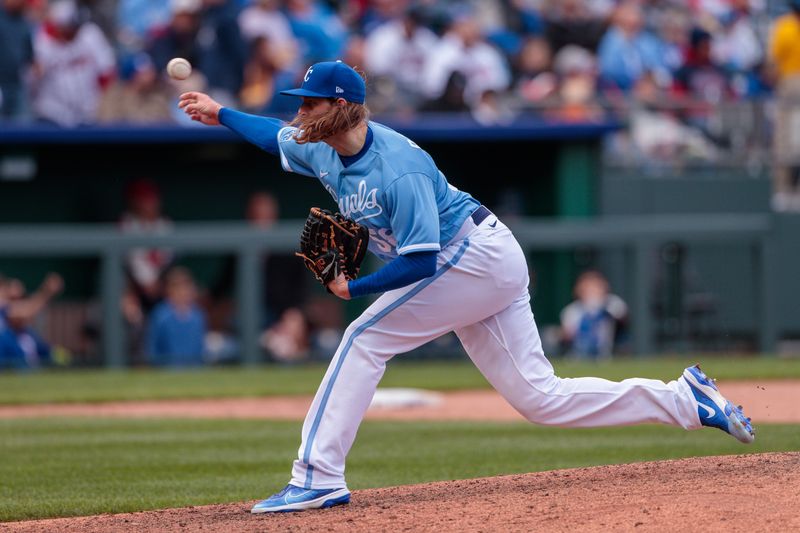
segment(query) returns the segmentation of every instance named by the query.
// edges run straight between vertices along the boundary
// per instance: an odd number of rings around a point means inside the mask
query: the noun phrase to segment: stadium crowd
[[[510,123],[521,113],[559,121],[592,122],[622,111],[629,128],[611,141],[612,151],[643,163],[675,160],[678,155],[711,160],[721,144],[740,149],[737,139],[720,136],[718,110],[726,105],[774,99],[775,209],[800,211],[800,140],[794,127],[800,115],[800,0],[773,3],[761,0],[0,0],[0,120],[71,127],[102,123],[191,124],[175,105],[180,92],[204,90],[224,104],[255,113],[290,116],[298,102],[278,92],[299,85],[309,64],[338,58],[362,70],[367,78],[369,108],[378,115],[412,116],[420,112],[467,112],[481,125]],[[225,360],[235,351],[230,300],[236,266],[230,259],[217,283],[207,291],[197,285],[190,271],[176,267],[170,250],[133,250],[126,262],[128,286],[121,303],[134,364],[191,364]],[[0,367],[32,367],[51,360],[49,347],[35,331],[33,321],[63,286],[55,274],[30,296],[16,280],[0,278]],[[315,320],[314,306],[296,293],[294,301],[277,292],[264,295],[261,347],[282,361],[305,357],[313,348],[314,331],[321,340],[339,325]],[[624,312],[591,304],[565,313],[564,338],[574,345],[565,351],[607,356],[608,326],[624,324]],[[153,184],[140,183],[128,192],[131,205],[119,224],[123,232],[168,232],[171,223],[162,213]],[[264,214],[247,213],[249,222],[266,230],[277,215],[270,195],[253,199]],[[188,58],[195,70],[187,81],[170,80],[164,68],[172,57]],[[263,270],[305,272],[285,266],[285,257],[263,257]]]
[[[688,102],[715,103],[759,97],[770,93],[776,76],[767,68],[771,17],[766,0],[395,0],[0,0],[0,87],[3,118],[50,123],[68,127],[99,122],[183,122],[173,103],[178,93],[188,89],[206,90],[223,103],[257,113],[293,113],[297,102],[276,93],[298,84],[308,65],[321,60],[340,59],[363,70],[368,78],[368,101],[373,112],[407,114],[419,111],[469,111],[480,123],[503,123],[522,111],[537,112],[563,120],[582,121],[600,119],[609,108],[627,104],[688,106]],[[186,57],[194,66],[194,75],[181,83],[166,78],[163,68],[171,57]],[[702,121],[703,110],[694,110],[691,118]]]

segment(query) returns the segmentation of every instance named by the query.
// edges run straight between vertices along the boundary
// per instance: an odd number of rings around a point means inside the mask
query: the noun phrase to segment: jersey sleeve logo
[[[361,180],[355,193],[344,196],[338,200],[339,210],[345,217],[351,218],[356,221],[360,221],[378,216],[384,211],[377,200],[377,187],[367,191],[366,180]]]

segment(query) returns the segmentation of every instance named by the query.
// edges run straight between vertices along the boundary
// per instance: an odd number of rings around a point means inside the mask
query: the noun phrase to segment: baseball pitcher
[[[249,115],[222,106],[203,93],[191,92],[181,95],[179,106],[194,120],[210,125],[222,124],[250,142],[279,157],[284,170],[317,179],[337,203],[339,214],[313,212],[304,234],[301,252],[307,265],[332,293],[344,299],[383,294],[347,328],[304,421],[301,444],[288,486],[252,508],[253,513],[302,510],[348,503],[351,497],[345,481],[345,459],[389,359],[454,330],[475,365],[508,402],[533,423],[569,427],[597,427],[657,422],[692,429],[708,426],[719,428],[745,443],[753,442],[754,430],[740,408],[732,405],[698,367],[688,368],[672,382],[635,378],[617,382],[591,377],[568,379],[558,378],[544,353],[530,305],[526,257],[510,230],[474,197],[450,185],[429,154],[408,138],[368,118],[363,77],[343,62],[321,62],[308,68],[301,87],[284,93],[302,98],[296,117],[288,125],[272,118]],[[363,244],[386,264],[375,272],[359,278],[349,256]],[[348,232],[341,232],[332,221],[347,221]]]

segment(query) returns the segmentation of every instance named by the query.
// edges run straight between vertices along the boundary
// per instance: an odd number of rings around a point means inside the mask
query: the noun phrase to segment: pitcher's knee
[[[552,424],[552,413],[558,409],[559,405],[562,401],[561,388],[561,379],[554,375],[552,375],[535,383],[530,393],[526,398],[525,404],[518,409],[523,416],[530,422],[541,425],[548,425]]]

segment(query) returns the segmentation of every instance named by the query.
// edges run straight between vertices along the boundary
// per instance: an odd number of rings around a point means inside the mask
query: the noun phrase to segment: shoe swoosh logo
[[[284,497],[287,504],[296,503],[300,502],[305,501],[305,496],[311,493],[311,490],[306,490],[301,493],[295,494],[288,494]]]
[[[498,221],[496,220],[495,219],[494,223],[489,224],[488,223],[489,227],[494,228],[496,227]]]
[[[698,403],[699,407],[703,408],[706,412],[707,414],[706,418],[708,419],[712,418],[716,415],[716,411],[710,407],[704,404],[700,403]]]

